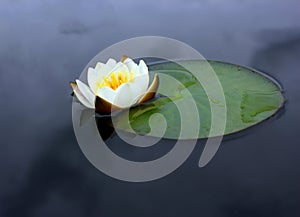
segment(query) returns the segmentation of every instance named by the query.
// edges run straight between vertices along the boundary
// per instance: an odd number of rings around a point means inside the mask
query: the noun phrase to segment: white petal
[[[111,71],[116,65],[117,64],[116,60],[115,60],[111,58],[109,58],[106,64],[107,65],[109,70]]]
[[[148,87],[149,83],[149,75],[147,74],[142,74],[144,75],[140,75],[136,77],[135,77],[133,82],[129,82],[130,87],[133,93],[133,97],[134,99],[138,99],[143,96],[143,95],[146,91]]]
[[[155,98],[155,95],[158,89],[159,85],[159,76],[156,74],[155,73],[154,78],[151,84],[144,95],[139,99],[137,103],[142,103],[147,101],[153,98],[154,96]]]
[[[148,74],[148,68],[144,61],[142,60],[140,60],[139,64],[139,68],[140,74]]]
[[[124,63],[128,68],[129,72],[133,72],[134,74],[138,74],[139,72],[139,68],[138,66],[132,59],[128,58],[124,61]]]
[[[77,86],[79,91],[78,93],[78,97],[76,93],[75,93],[78,98],[83,104],[86,103],[83,99],[79,99],[81,98],[81,95],[84,99],[85,98],[88,103],[89,104],[84,106],[91,108],[94,108],[95,96],[92,92],[88,86],[79,80],[76,80]]]
[[[117,90],[115,98],[113,102],[113,104],[119,107],[124,108],[129,107],[135,103],[136,101],[134,94],[131,88],[130,87],[129,83],[125,83],[121,85],[120,85],[118,89]]]
[[[103,87],[98,90],[98,94],[97,95],[103,99],[104,99],[109,102],[113,104],[113,103],[115,99],[116,93],[117,92],[112,89],[106,86]]]
[[[97,92],[97,84],[96,86],[97,81],[100,77],[99,78],[97,70],[93,68],[89,68],[87,74],[87,76],[88,84],[91,89],[96,96]]]
[[[105,64],[101,62],[97,62],[96,66],[95,67],[96,70],[98,70],[105,65]]]
[[[111,71],[112,72],[119,72],[120,71],[124,73],[125,72],[129,72],[128,68],[124,63],[120,62],[119,61]]]
[[[98,62],[95,68],[97,72],[97,77],[99,78],[103,78],[103,76],[107,76],[108,75],[110,71],[110,67],[107,65],[100,62]]]
[[[94,108],[94,105],[89,102],[86,98],[81,92],[78,87],[78,85],[74,83],[70,83],[74,93],[77,98],[85,107],[90,108]]]
[[[98,78],[103,78],[103,77],[108,75],[116,65],[117,64],[115,60],[111,58],[109,59],[108,59],[107,63],[103,64],[105,63],[98,62],[95,68],[97,70],[98,74],[97,73]]]

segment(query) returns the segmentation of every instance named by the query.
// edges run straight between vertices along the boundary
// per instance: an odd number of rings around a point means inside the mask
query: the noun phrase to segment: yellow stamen
[[[118,78],[120,85],[123,83],[123,76],[122,72],[118,72]]]
[[[116,77],[115,71],[114,73],[113,71],[110,75],[111,79],[111,85],[113,89],[116,89],[119,85],[119,83]]]
[[[116,90],[121,84],[129,82],[133,82],[134,74],[133,72],[129,73],[128,71],[124,72],[118,71],[120,72],[111,72],[108,77],[106,76],[103,77],[103,78],[96,82],[97,88],[97,90],[105,86],[112,88],[114,90]]]
[[[130,73],[130,77],[129,81],[132,82],[133,80],[133,76],[134,76],[133,72]]]
[[[128,72],[125,72],[125,73],[124,77],[125,75],[124,81],[125,82],[123,83],[128,82]]]

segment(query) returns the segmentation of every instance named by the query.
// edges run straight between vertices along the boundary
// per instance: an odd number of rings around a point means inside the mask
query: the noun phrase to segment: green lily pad
[[[158,73],[160,78],[160,84],[158,92],[168,92],[168,97],[162,96],[144,104],[130,109],[129,114],[129,122],[132,129],[128,126],[128,115],[121,114],[116,118],[117,128],[130,132],[134,131],[138,135],[148,135],[156,137],[161,137],[161,130],[155,130],[166,124],[166,128],[163,137],[173,139],[189,139],[204,138],[225,135],[240,131],[256,124],[275,114],[283,104],[284,100],[280,86],[273,80],[267,76],[253,70],[240,66],[228,63],[213,61],[192,60],[190,61],[182,61],[180,65],[172,62],[167,62],[150,65],[149,68],[151,74]],[[223,89],[225,104],[212,94],[208,93],[203,84],[198,80],[203,76],[205,84],[209,87],[215,85],[213,80],[205,72],[210,70],[213,69]],[[199,119],[189,113],[189,108],[184,108],[184,119],[189,125],[190,129],[186,130],[182,133],[181,122],[182,110],[178,108],[177,102],[182,102],[181,105],[188,107],[194,103],[199,114]],[[212,104],[221,110],[225,111],[226,117],[216,114],[212,121]],[[149,121],[151,116],[158,113],[164,115],[165,120],[158,118],[154,118],[149,126]],[[199,131],[197,134],[188,132],[193,132],[192,127],[197,126],[196,121],[200,124]],[[163,75],[167,75],[177,80],[178,82],[168,82]],[[216,127],[224,125],[224,130],[212,131],[212,126]],[[194,77],[196,71],[198,76]],[[191,100],[185,102],[184,99]],[[184,68],[182,65],[189,66]],[[190,72],[192,67],[193,74]]]

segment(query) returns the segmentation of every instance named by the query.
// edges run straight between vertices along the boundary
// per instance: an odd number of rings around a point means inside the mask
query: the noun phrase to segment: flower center
[[[105,86],[112,88],[114,90],[116,90],[121,84],[129,82],[132,82],[133,80],[134,75],[133,72],[129,73],[130,72],[123,72],[119,71],[121,72],[112,72],[107,76],[105,76],[97,82],[97,89],[99,89]]]

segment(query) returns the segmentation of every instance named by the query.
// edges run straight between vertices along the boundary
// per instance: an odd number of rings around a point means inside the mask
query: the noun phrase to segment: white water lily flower
[[[149,81],[149,75],[148,68],[144,61],[140,59],[139,66],[131,59],[125,56],[123,56],[120,62],[116,62],[114,59],[110,59],[105,63],[98,62],[95,68],[89,67],[87,74],[88,86],[79,80],[76,80],[76,83],[71,83],[74,92],[79,101],[86,107],[94,109],[101,113],[109,113],[113,110],[127,108],[133,105],[141,103],[154,97],[155,93],[157,90],[159,81],[157,75],[155,75],[154,80],[148,89]]]

